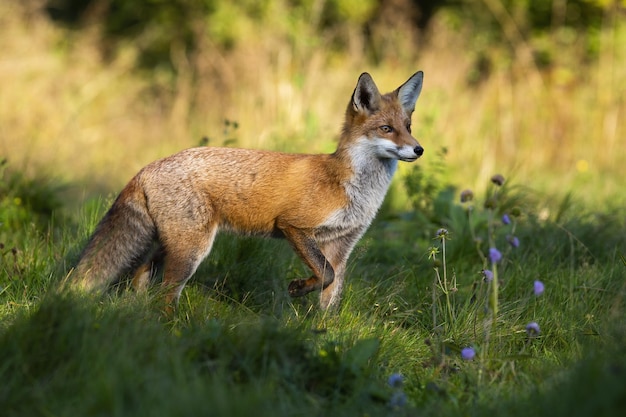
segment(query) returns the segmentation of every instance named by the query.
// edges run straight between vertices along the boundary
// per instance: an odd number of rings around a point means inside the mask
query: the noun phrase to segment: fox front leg
[[[328,285],[324,287],[320,296],[320,308],[325,309],[336,308],[340,301],[347,261],[349,256],[358,240],[363,233],[364,229],[358,229],[334,240],[324,243],[321,248],[326,257],[332,264],[334,268],[334,281]]]
[[[288,287],[288,291],[291,297],[301,297],[315,290],[321,290],[325,288],[333,282],[335,277],[335,273],[332,265],[324,255],[316,242],[312,236],[304,231],[293,228],[286,228],[282,230],[285,236],[299,256],[312,271],[314,275],[307,279],[298,279],[291,282]]]

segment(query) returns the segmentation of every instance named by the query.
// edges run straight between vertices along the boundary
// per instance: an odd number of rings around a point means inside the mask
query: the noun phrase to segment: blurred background
[[[89,196],[116,192],[146,163],[188,147],[202,145],[247,147],[311,153],[334,151],[345,109],[360,72],[369,71],[382,92],[394,90],[418,69],[425,72],[425,84],[413,118],[414,134],[427,151],[417,164],[402,164],[400,178],[419,168],[424,176],[437,174],[456,187],[480,190],[496,172],[547,196],[570,194],[591,205],[617,205],[626,203],[626,99],[626,1],[604,0],[164,0],[3,0],[0,4],[0,159],[5,159],[7,168],[41,180],[52,178],[66,185],[69,200],[78,204]],[[409,204],[398,196],[395,205]]]

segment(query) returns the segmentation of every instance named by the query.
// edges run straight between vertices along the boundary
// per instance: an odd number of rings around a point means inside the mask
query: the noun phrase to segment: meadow
[[[326,17],[312,2],[301,2],[307,13],[282,1],[268,1],[266,9],[250,11],[248,2],[215,1],[207,34],[198,21],[190,25],[199,40],[193,50],[176,41],[167,46],[167,64],[142,65],[146,44],[161,39],[153,30],[109,45],[97,21],[78,30],[51,22],[39,2],[3,2],[0,6],[0,262],[0,414],[6,416],[268,415],[277,416],[460,416],[616,416],[626,412],[626,186],[626,100],[626,21],[618,3],[604,9],[599,24],[586,32],[558,26],[540,35],[525,30],[519,15],[503,13],[496,0],[483,2],[500,27],[490,36],[445,8],[432,18],[429,31],[419,32],[399,14],[380,11],[365,35],[359,29],[375,9],[337,9],[344,24],[318,28]],[[425,72],[424,87],[413,117],[413,133],[427,151],[416,164],[402,164],[381,212],[350,258],[344,295],[339,311],[324,312],[317,309],[317,294],[291,300],[286,291],[288,282],[309,273],[285,242],[223,235],[186,288],[175,316],[163,315],[157,291],[137,295],[122,283],[100,299],[55,290],[117,193],[135,172],[152,160],[191,146],[236,146],[311,153],[333,151],[345,108],[360,72],[369,71],[381,90],[390,91],[419,69]]]

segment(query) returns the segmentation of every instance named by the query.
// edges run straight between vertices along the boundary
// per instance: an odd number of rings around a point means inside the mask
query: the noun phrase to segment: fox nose
[[[415,155],[416,154],[418,156],[422,156],[423,152],[424,154],[424,149],[419,145],[414,148]]]

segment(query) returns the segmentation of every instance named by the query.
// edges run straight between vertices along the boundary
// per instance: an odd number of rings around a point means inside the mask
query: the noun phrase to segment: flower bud
[[[465,190],[460,193],[460,197],[461,203],[469,202],[473,200],[474,196],[472,190],[468,189]]]
[[[497,203],[495,198],[489,198],[485,200],[484,204],[484,208],[487,209],[494,209],[497,207]]]
[[[493,183],[497,185],[497,186],[501,186],[503,185],[505,181],[504,177],[500,174],[496,174],[491,177],[492,184]]]
[[[508,236],[507,239],[510,245],[514,248],[518,248],[520,244],[519,238],[515,236]]]

